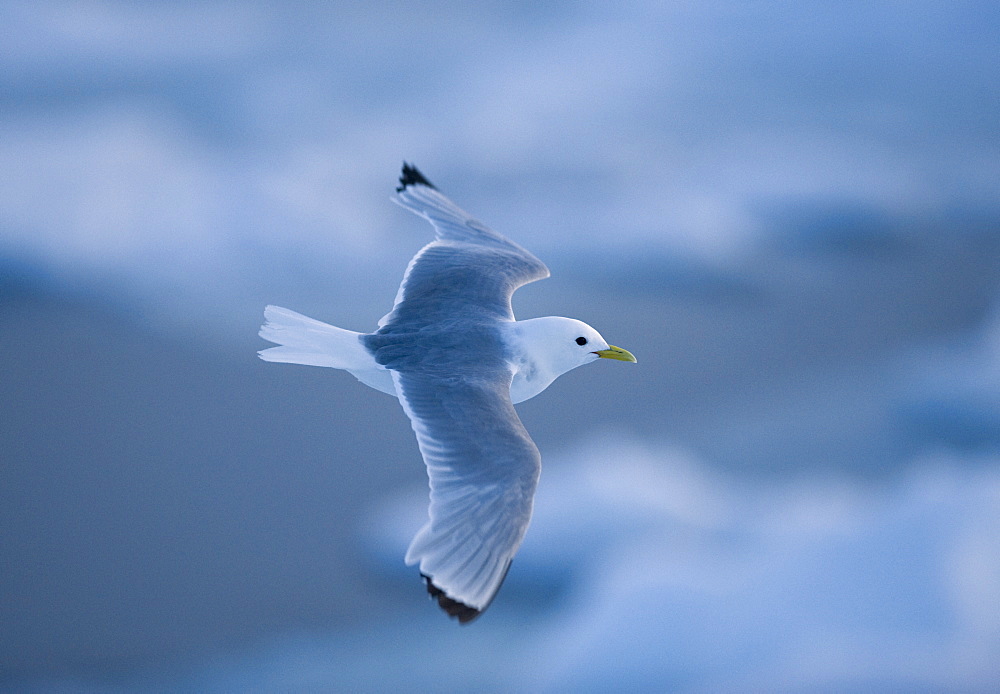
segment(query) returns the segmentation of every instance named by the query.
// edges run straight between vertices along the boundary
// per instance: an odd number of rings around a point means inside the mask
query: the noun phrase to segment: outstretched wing
[[[405,321],[417,316],[420,320],[439,320],[459,306],[474,308],[494,317],[513,319],[510,298],[514,291],[524,284],[550,276],[547,267],[531,253],[474,219],[437,190],[414,166],[404,164],[395,202],[428,220],[434,226],[436,238],[415,255],[408,266],[396,297],[393,310],[379,321],[380,328],[394,321]]]
[[[392,371],[399,397],[415,431],[430,479],[430,521],[417,533],[406,554],[406,564],[417,564],[430,592],[446,612],[465,624],[487,608],[501,585],[530,521],[534,494],[540,470],[540,455],[515,412],[509,396],[510,376],[496,371],[495,377],[456,380],[422,373]]]
[[[548,269],[532,254],[471,218],[435,189],[417,169],[405,164],[396,202],[431,221],[437,236],[410,261],[392,311],[380,321],[380,329],[361,339],[378,364],[391,370],[397,394],[414,429],[431,482],[429,521],[416,535],[405,557],[408,564],[418,564],[430,592],[449,614],[467,623],[486,608],[499,588],[529,524],[541,457],[514,410],[509,394],[513,374],[499,325],[513,319],[509,298],[518,286],[548,276]]]

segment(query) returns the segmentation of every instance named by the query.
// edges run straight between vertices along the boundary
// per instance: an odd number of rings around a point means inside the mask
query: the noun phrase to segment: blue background
[[[432,691],[990,691],[1000,675],[1000,15],[995,2],[427,2],[421,3],[45,2],[0,5],[0,417],[0,687],[27,692]],[[544,455],[534,522],[499,598],[479,622],[461,629],[438,612],[401,556],[426,514],[426,478],[408,422],[395,401],[336,371],[260,363],[256,333],[265,303],[279,304],[349,329],[370,330],[389,307],[408,258],[430,238],[430,228],[388,201],[405,157],[465,209],[538,254],[554,274],[515,295],[517,314],[579,317],[639,357],[637,367],[605,362],[572,372],[518,410]]]

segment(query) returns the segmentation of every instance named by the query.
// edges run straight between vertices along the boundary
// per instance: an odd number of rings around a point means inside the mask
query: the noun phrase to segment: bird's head
[[[601,358],[636,363],[636,358],[626,350],[609,344],[594,328],[579,320],[561,317],[545,317],[518,322],[521,336],[528,351],[538,367],[556,376],[560,375],[574,368]]]

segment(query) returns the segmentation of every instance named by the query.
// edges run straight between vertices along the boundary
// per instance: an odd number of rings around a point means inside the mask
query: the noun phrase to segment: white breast
[[[511,386],[510,392],[512,402],[516,404],[531,398],[540,393],[551,384],[554,378],[548,378],[540,377],[537,372],[529,373],[528,370],[518,370],[514,375]]]

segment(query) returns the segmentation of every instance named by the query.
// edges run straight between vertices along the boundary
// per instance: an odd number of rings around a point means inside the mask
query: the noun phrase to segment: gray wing
[[[378,363],[391,371],[398,396],[412,424],[431,481],[429,520],[412,541],[406,556],[407,564],[418,564],[429,591],[449,614],[468,622],[486,608],[498,590],[529,523],[541,457],[514,410],[509,393],[512,374],[498,324],[513,319],[510,301],[513,291],[525,283],[548,276],[548,269],[533,255],[470,217],[435,189],[415,168],[405,164],[396,202],[431,221],[437,236],[410,261],[392,311],[380,321],[380,330],[361,338]]]
[[[438,320],[469,310],[509,320],[514,319],[509,298],[523,284],[550,276],[547,267],[531,253],[474,219],[437,190],[415,167],[404,164],[395,202],[428,220],[434,226],[436,238],[415,255],[408,265],[392,311],[379,322],[380,327],[396,321],[423,321]]]
[[[509,397],[510,376],[497,371],[494,377],[472,381],[440,378],[429,374],[393,371],[399,398],[412,423],[430,478],[430,520],[415,536],[406,554],[406,564],[417,564],[429,590],[444,610],[465,624],[486,609],[500,587],[530,522],[533,500],[540,469],[540,454],[518,418]]]

